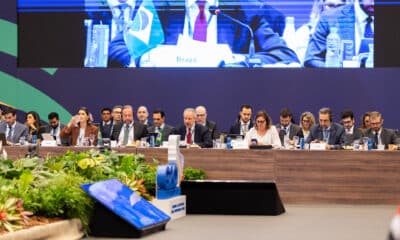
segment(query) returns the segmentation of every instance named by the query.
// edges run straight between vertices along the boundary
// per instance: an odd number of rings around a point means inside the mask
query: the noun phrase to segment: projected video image
[[[307,0],[303,1],[231,0],[77,0],[45,0],[41,1],[19,0],[18,5],[19,16],[32,12],[39,13],[82,12],[81,24],[76,31],[83,34],[80,39],[84,53],[77,61],[84,67],[209,67],[314,67],[353,68],[374,66],[374,0]]]

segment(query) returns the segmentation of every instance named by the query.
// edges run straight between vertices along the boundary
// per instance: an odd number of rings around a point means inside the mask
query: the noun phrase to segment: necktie
[[[248,129],[247,128],[247,123],[244,123],[242,129],[242,134],[245,135],[246,135]]]
[[[126,25],[125,12],[127,8],[128,10],[129,5],[127,4],[122,4],[118,6],[118,8],[120,11],[120,15],[118,17],[117,21],[116,25],[117,23],[117,28],[119,32],[123,31],[124,29],[125,23]]]
[[[287,127],[285,126],[284,125],[283,130],[285,134],[286,136],[287,134]]]
[[[372,24],[373,20],[371,16],[367,16],[369,17],[366,19],[367,22],[365,26],[364,37],[365,38],[374,38],[374,34],[372,28]]]
[[[205,12],[205,5],[206,1],[202,0],[199,0],[195,3],[197,3],[199,9],[199,13],[195,21],[193,37],[194,41],[195,40],[206,42],[207,38],[207,24]]]
[[[192,129],[188,128],[186,139],[187,144],[191,144],[192,142],[192,135],[191,130]]]
[[[326,129],[324,129],[323,132],[323,138],[324,142],[328,143],[329,141],[329,131]]]
[[[129,125],[125,125],[124,134],[123,141],[123,145],[127,145],[129,136]]]
[[[362,53],[368,53],[369,51],[369,46],[367,46],[371,43],[373,43],[374,34],[372,28],[373,20],[371,16],[368,16],[368,17],[366,20],[364,35],[361,41],[359,52],[359,54]]]
[[[375,132],[374,139],[373,148],[376,149],[377,149],[377,146],[379,142],[378,137],[378,132]]]
[[[162,141],[162,129],[159,127],[157,127],[157,131],[156,144],[155,142],[156,146],[160,146]]]
[[[7,141],[11,141],[12,135],[12,126],[8,125],[9,130],[8,133],[7,137]]]

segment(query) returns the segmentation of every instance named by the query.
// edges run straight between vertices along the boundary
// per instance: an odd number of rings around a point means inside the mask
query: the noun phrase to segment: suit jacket
[[[199,124],[195,124],[195,131],[194,142],[198,145],[203,148],[209,148],[213,146],[211,135],[211,134],[208,128]],[[185,140],[186,132],[186,128],[185,124],[180,126],[176,127],[173,132],[173,134],[176,134],[181,136],[180,138],[181,140]]]
[[[331,11],[327,11],[323,12],[317,25],[314,33],[311,37],[309,43],[305,56],[304,62],[304,66],[309,67],[325,67],[326,41],[327,36],[330,32],[330,27],[334,24],[338,24],[338,34],[342,40],[352,40],[354,43],[355,37],[355,12],[353,4],[349,4],[342,7],[340,7]],[[355,54],[355,43],[353,45],[353,57]]]
[[[354,127],[353,132],[353,134],[346,134],[346,143],[344,144],[349,145],[351,145],[354,141],[355,140],[359,139],[363,136],[363,132],[359,129]]]
[[[79,124],[78,126],[72,126],[70,127],[66,126],[61,130],[60,135],[61,138],[68,138],[70,135],[70,140],[69,145],[74,146],[77,144],[80,130]],[[97,146],[98,129],[95,125],[91,124],[87,124],[87,128],[86,126],[85,131],[84,137],[89,137],[90,135],[94,135],[95,139],[93,144]]]
[[[162,130],[162,141],[168,141],[169,134],[170,135],[173,131],[173,127],[169,125],[165,124],[163,129]],[[156,128],[154,125],[147,128],[147,129],[149,133],[156,132]]]
[[[111,138],[114,127],[114,123],[112,119],[110,125],[110,126],[105,127],[105,125],[103,125],[103,121],[100,122],[99,126],[99,130],[101,134],[101,137],[104,138]]]
[[[400,140],[397,136],[394,130],[385,128],[382,128],[382,131],[380,136],[382,144],[384,144],[386,149],[387,149],[389,144],[400,144]],[[367,137],[373,140],[375,136],[375,133],[373,129],[371,128],[369,129],[363,133],[363,137]]]
[[[135,121],[133,124],[134,130],[134,141],[135,141],[148,136],[148,132],[146,126],[139,122]],[[114,140],[118,141],[119,139],[119,135],[124,124],[121,120],[121,122],[117,123],[114,127],[111,140]]]
[[[331,145],[331,148],[340,148],[346,141],[346,135],[345,130],[343,126],[337,123],[332,122],[331,124],[329,137],[328,144]],[[310,128],[310,133],[306,141],[308,143],[309,143],[314,140],[323,140],[323,130],[319,123],[315,125]]]
[[[13,135],[12,135],[10,140],[7,139],[7,141],[10,141],[15,144],[15,143],[19,143],[19,141],[20,137],[24,136],[27,141],[29,136],[29,131],[28,127],[24,124],[17,122],[16,121],[16,126],[15,124]],[[3,124],[0,124],[0,133],[2,133],[6,134],[7,127],[8,127],[7,123],[4,122]],[[7,135],[6,136],[7,138]]]
[[[279,13],[273,8],[256,1],[252,4],[248,3],[244,6],[237,4],[233,5],[232,1],[222,0],[218,2],[220,9],[226,14],[243,22],[250,25],[254,33],[255,50],[262,63],[274,63],[281,62],[290,63],[299,61],[294,51],[287,47],[285,42],[272,28],[270,22],[282,21]],[[172,0],[170,1],[154,1],[165,36],[164,44],[171,45],[176,45],[178,40],[178,36],[183,33],[185,18],[186,14],[185,9],[185,0]],[[221,44],[229,44],[233,53],[244,54],[249,54],[250,34],[248,29],[223,16],[217,16],[217,42]],[[109,48],[109,66],[128,66],[130,62],[130,56],[126,47],[122,33],[121,33],[111,40]],[[276,28],[282,28],[282,24],[277,23]],[[138,11],[134,11],[133,19],[137,12]]]
[[[230,127],[229,134],[238,134],[239,136],[241,128],[241,123],[239,119],[238,121],[237,121]],[[253,123],[250,119],[249,124],[248,130],[249,130],[253,127]]]
[[[289,139],[292,140],[294,136],[297,136],[298,134],[300,130],[301,132],[301,129],[299,125],[291,123],[290,125],[289,132]],[[282,128],[281,124],[277,124],[276,127],[278,129],[282,129]]]
[[[207,120],[205,126],[209,129],[212,139],[216,139],[219,138],[219,134],[220,135],[217,129],[217,127],[216,122],[210,121]]]

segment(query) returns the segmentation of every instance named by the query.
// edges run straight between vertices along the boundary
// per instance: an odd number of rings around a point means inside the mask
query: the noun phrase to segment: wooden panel
[[[233,180],[271,180],[275,179],[274,170],[274,151],[252,150],[235,150],[213,149],[181,149],[181,153],[184,155],[185,161],[185,167],[189,166],[205,170],[208,179]],[[145,148],[138,148],[136,152],[142,153],[147,157],[153,157],[157,159],[161,162],[166,162],[167,158],[167,149]]]
[[[359,151],[280,151],[276,156],[276,171],[278,187],[282,198],[285,203],[340,203],[353,204],[357,203],[362,204],[397,204],[400,200],[400,161],[398,152]]]

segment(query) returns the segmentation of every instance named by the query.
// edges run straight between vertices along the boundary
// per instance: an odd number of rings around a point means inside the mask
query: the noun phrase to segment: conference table
[[[292,150],[212,149],[188,149],[184,148],[180,150],[185,160],[184,166],[204,169],[208,179],[217,180],[247,180],[251,181],[270,180],[275,181],[283,203],[300,204],[396,204],[400,203],[400,151],[363,151],[341,150],[322,151]],[[154,158],[164,165],[167,161],[167,148],[136,148],[126,147],[113,149],[121,153],[143,154],[149,162]],[[80,151],[86,151],[91,147],[40,147],[40,153],[41,157],[63,155],[67,150]],[[28,147],[8,146],[6,150],[10,159],[24,158]]]

